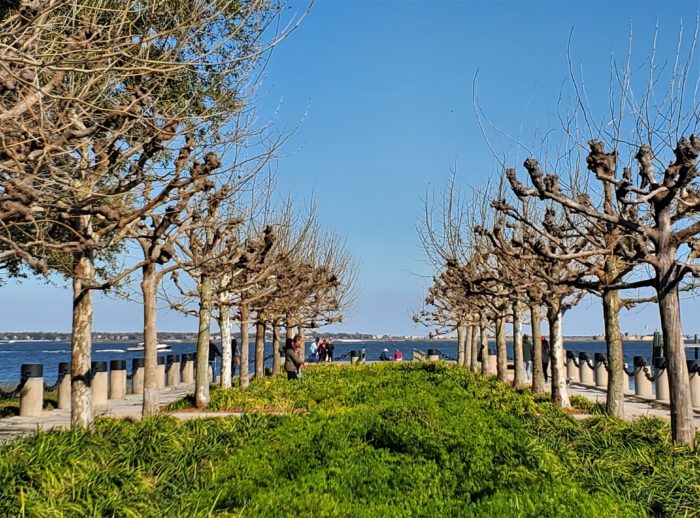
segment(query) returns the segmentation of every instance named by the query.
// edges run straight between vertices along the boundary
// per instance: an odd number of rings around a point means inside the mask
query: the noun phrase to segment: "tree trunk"
[[[514,379],[513,383],[516,388],[520,388],[524,383],[524,367],[522,343],[522,310],[521,305],[517,302],[512,304],[513,318],[513,337],[514,359]]]
[[[249,327],[250,313],[247,303],[241,303],[240,308],[240,313],[241,317],[240,328],[241,339],[240,348],[239,385],[242,390],[248,387],[250,382],[249,377]]]
[[[72,333],[71,342],[71,427],[86,429],[91,428],[94,421],[94,413],[92,403],[91,378],[91,337],[93,312],[91,284],[94,278],[94,258],[92,250],[87,250],[80,253],[76,253],[73,258],[72,272],[73,294]]]
[[[457,327],[458,351],[458,357],[457,362],[459,366],[463,366],[465,363],[466,329],[466,326],[460,322]]]
[[[305,361],[306,356],[305,355],[305,329],[300,323],[298,326],[298,335],[300,338],[300,345],[299,349],[300,353],[299,354],[302,361]]]
[[[159,410],[159,391],[157,381],[157,311],[156,313],[158,279],[155,264],[149,263],[142,268],[142,280],[141,285],[143,300],[143,310],[144,320],[143,324],[144,342],[144,371],[142,417],[148,417],[157,414]]]
[[[472,339],[471,344],[472,349],[471,356],[471,371],[475,373],[478,371],[478,351],[479,343],[478,339],[479,331],[479,326],[474,324],[471,328]]]
[[[277,376],[280,371],[280,356],[279,351],[280,345],[281,331],[281,327],[276,321],[273,325],[273,339],[272,343],[273,353],[273,361],[272,372],[273,376]]]
[[[264,361],[265,331],[266,327],[264,322],[258,321],[256,324],[255,351],[255,377],[260,378],[264,377]]]
[[[626,380],[624,370],[624,360],[619,318],[620,304],[619,292],[615,290],[605,290],[603,294],[603,311],[609,371],[607,391],[606,410],[609,415],[622,419],[625,415],[624,402],[624,392]]]
[[[472,347],[472,327],[470,326],[464,325],[464,334],[465,338],[464,353],[464,357],[463,366],[467,368],[471,365]]]
[[[481,363],[481,373],[485,375],[490,374],[494,374],[489,372],[488,363],[488,326],[486,318],[481,318],[480,325],[480,331]]]
[[[504,383],[508,381],[507,356],[507,348],[505,328],[505,317],[498,317],[495,322],[496,326],[497,365],[497,373],[498,379]]]
[[[559,300],[548,305],[548,317],[550,336],[550,356],[551,378],[551,386],[552,400],[554,404],[562,408],[571,408],[566,381],[565,357],[562,330],[562,314]]]
[[[231,328],[230,315],[231,307],[223,301],[220,301],[218,320],[219,327],[221,334],[221,346],[222,354],[221,379],[220,386],[224,389],[230,389],[232,386],[232,365],[233,359],[232,355],[231,334]]]
[[[667,363],[670,398],[672,438],[675,443],[684,444],[693,447],[695,442],[695,429],[693,421],[693,413],[684,343],[681,325],[679,299],[677,286],[664,285],[670,277],[670,268],[668,272],[657,273],[657,293],[659,300],[660,318],[664,341],[664,351]]]
[[[200,300],[199,305],[199,322],[195,371],[195,406],[198,408],[204,408],[209,402],[209,346],[211,319],[213,289],[211,279],[206,275],[202,275],[198,287],[198,292]]]
[[[532,390],[536,393],[540,393],[545,391],[544,375],[542,361],[541,332],[541,306],[538,304],[533,304],[530,306],[531,320],[531,331],[534,349],[533,362],[533,375]]]

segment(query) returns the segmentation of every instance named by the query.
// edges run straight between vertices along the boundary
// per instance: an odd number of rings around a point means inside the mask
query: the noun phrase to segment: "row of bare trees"
[[[156,368],[158,299],[163,297],[171,307],[197,315],[199,324],[196,383],[197,405],[207,404],[209,387],[207,354],[212,315],[219,320],[224,352],[223,387],[231,387],[231,320],[240,322],[242,337],[240,387],[248,386],[247,340],[249,323],[255,321],[263,341],[266,326],[305,329],[338,320],[352,297],[353,269],[347,250],[335,236],[321,230],[315,208],[305,212],[288,204],[275,210],[270,169],[286,136],[276,134],[271,126],[257,127],[254,94],[271,49],[295,29],[298,19],[282,23],[283,3],[266,0],[210,0],[195,2],[166,0],[59,2],[26,0],[0,7],[0,268],[8,275],[63,275],[73,286],[73,315],[71,353],[72,425],[89,428],[94,418],[90,386],[93,291],[118,289],[138,279],[144,311],[145,375],[143,413],[148,416],[157,410]],[[256,375],[263,375],[263,359],[256,353]]]
[[[608,115],[597,119],[593,114],[594,101],[585,97],[580,78],[572,76],[574,106],[561,119],[561,144],[551,146],[553,130],[542,140],[540,152],[527,151],[532,156],[523,162],[524,176],[499,158],[503,173],[498,184],[481,188],[466,196],[454,181],[437,202],[429,198],[420,237],[436,273],[424,307],[414,318],[442,332],[457,330],[460,350],[459,362],[476,370],[476,337],[481,335],[482,371],[486,371],[487,328],[495,332],[499,379],[506,381],[505,322],[510,322],[513,330],[515,386],[524,385],[521,326],[528,307],[534,344],[539,346],[541,319],[547,318],[551,346],[552,398],[558,406],[569,407],[562,333],[562,316],[587,293],[601,299],[609,368],[607,411],[613,416],[624,417],[624,370],[619,311],[641,303],[657,303],[670,385],[671,421],[674,442],[692,445],[696,441],[681,320],[679,291],[692,290],[700,268],[697,260],[700,253],[700,190],[697,160],[700,150],[700,138],[695,135],[699,120],[693,75],[695,39],[688,56],[667,67],[657,67],[653,53],[645,82],[634,81],[630,60],[611,74]],[[540,347],[535,347],[533,390],[544,391]]]

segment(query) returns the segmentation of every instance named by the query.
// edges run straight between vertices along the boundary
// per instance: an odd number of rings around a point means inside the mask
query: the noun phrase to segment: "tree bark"
[[[521,387],[524,383],[524,367],[522,343],[522,310],[521,305],[517,302],[512,304],[513,318],[513,337],[514,359],[514,386],[517,388]]]
[[[504,383],[508,381],[507,356],[507,348],[505,328],[505,317],[498,317],[495,322],[496,326],[497,365],[497,378]]]
[[[467,368],[471,365],[472,347],[472,327],[470,326],[464,325],[464,334],[465,338],[464,353],[464,357],[463,366]]]
[[[457,362],[459,366],[464,366],[466,353],[465,355],[466,337],[466,326],[460,322],[457,327],[458,351],[458,357]]]
[[[300,348],[299,346],[300,353],[300,357],[302,361],[305,361],[306,356],[305,355],[305,329],[300,323],[298,326],[298,335],[300,338]]]
[[[209,402],[209,346],[211,319],[213,288],[212,281],[208,275],[202,275],[198,285],[199,301],[199,322],[196,359],[195,372],[195,406],[198,408],[204,408]]]
[[[265,329],[266,327],[264,322],[258,321],[256,323],[255,351],[255,377],[260,378],[264,377],[264,363]]]
[[[609,371],[607,391],[606,410],[609,415],[623,420],[625,415],[624,402],[624,391],[626,380],[624,370],[624,360],[619,318],[620,304],[619,292],[615,290],[604,290],[603,295],[603,311]]]
[[[158,278],[155,264],[149,263],[142,267],[142,280],[141,285],[143,300],[143,307],[144,321],[143,325],[144,339],[144,372],[142,416],[147,417],[157,414],[159,410],[159,391],[157,381],[157,314],[156,310]]]
[[[221,379],[220,386],[224,389],[228,389],[232,387],[232,365],[233,360],[232,353],[231,337],[230,306],[222,301],[220,301],[218,318],[218,322],[221,333],[222,362],[221,371]]]
[[[478,339],[479,331],[479,326],[474,324],[471,328],[472,338],[471,345],[472,349],[471,356],[471,371],[475,373],[478,371],[478,351],[479,343]]]
[[[671,276],[671,268],[664,272],[657,273],[657,292],[659,300],[660,318],[664,341],[664,349],[667,363],[670,398],[672,435],[674,443],[685,444],[693,447],[695,443],[695,427],[693,421],[693,413],[684,343],[681,326],[679,298],[677,286],[671,286],[666,284]]]
[[[538,304],[533,304],[530,306],[531,320],[531,331],[534,348],[533,363],[533,379],[532,388],[535,393],[540,393],[545,391],[544,373],[542,363],[541,330],[541,306]]]
[[[482,316],[480,323],[480,335],[481,359],[481,373],[485,375],[490,374],[494,374],[489,372],[488,363],[488,326],[486,318]]]
[[[240,326],[241,341],[240,348],[239,385],[241,389],[246,389],[250,384],[249,375],[249,327],[250,313],[247,303],[241,303],[240,308],[241,319]]]
[[[94,420],[91,385],[91,341],[93,310],[91,284],[94,278],[94,257],[92,249],[74,254],[72,269],[73,297],[71,350],[71,426],[77,428],[88,429],[92,427]]]
[[[280,345],[281,331],[281,327],[276,321],[273,325],[273,339],[272,343],[273,353],[273,361],[272,372],[273,376],[277,376],[280,371],[280,364],[281,364],[279,351]]]
[[[565,357],[562,330],[562,312],[559,300],[551,302],[547,307],[550,336],[550,355],[551,379],[551,386],[552,400],[554,404],[562,408],[571,408],[566,381]]]

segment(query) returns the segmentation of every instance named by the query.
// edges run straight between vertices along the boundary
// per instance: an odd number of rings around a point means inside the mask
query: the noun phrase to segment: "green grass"
[[[19,397],[10,399],[0,400],[0,418],[15,416],[19,415],[20,407],[20,402]],[[51,392],[45,392],[44,394],[43,409],[50,410],[57,408],[57,394],[56,390]]]
[[[249,390],[213,391],[211,408],[251,412],[244,416],[181,422],[166,416],[141,422],[98,420],[96,432],[44,432],[0,447],[0,516],[599,516],[700,516],[700,458],[696,452],[670,444],[668,425],[651,419],[630,424],[599,415],[582,423],[529,393],[519,394],[492,379],[472,375],[453,365],[407,364],[351,367],[319,366],[309,369],[301,380],[290,382],[283,378],[254,380]],[[187,400],[172,406],[179,408],[189,406]]]

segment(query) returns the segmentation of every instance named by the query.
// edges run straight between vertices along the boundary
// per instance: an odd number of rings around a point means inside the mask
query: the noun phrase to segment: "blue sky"
[[[476,77],[481,108],[499,128],[526,141],[534,140],[536,130],[551,127],[562,82],[568,77],[567,42],[573,29],[572,56],[583,68],[590,97],[605,104],[611,54],[624,59],[631,27],[633,34],[633,56],[641,60],[647,55],[656,22],[660,29],[658,54],[672,58],[681,19],[689,32],[693,30],[698,2],[547,1],[535,2],[464,1],[460,2],[340,1],[318,0],[300,28],[274,51],[261,90],[261,120],[274,116],[279,127],[299,127],[281,154],[278,183],[281,196],[291,191],[300,204],[314,195],[324,224],[348,238],[348,244],[360,267],[358,303],[339,330],[400,334],[422,334],[426,330],[414,328],[409,315],[420,306],[430,274],[416,235],[426,189],[442,189],[454,167],[461,184],[477,185],[496,171],[496,164],[476,122],[472,87]],[[0,316],[0,330],[70,330],[70,290],[27,281],[2,287],[4,306]],[[142,325],[139,305],[97,297],[95,330],[136,330]],[[565,334],[602,333],[599,306],[586,302],[566,316]],[[655,308],[648,307],[623,316],[623,331],[638,332],[658,326]],[[158,316],[162,330],[195,330],[195,321],[164,311]],[[699,305],[691,301],[682,306],[686,332],[700,332],[692,317]],[[512,166],[523,161],[504,139],[495,143],[499,153],[509,153]],[[302,12],[305,4],[291,3],[289,13]]]

